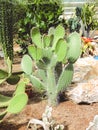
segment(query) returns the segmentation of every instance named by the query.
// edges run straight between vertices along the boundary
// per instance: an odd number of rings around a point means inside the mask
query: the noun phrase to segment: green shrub
[[[18,20],[19,33],[19,37],[26,41],[29,40],[30,42],[30,32],[31,28],[36,26],[37,27],[41,30],[42,33],[47,33],[47,32],[49,28],[49,27],[54,26],[54,27],[58,25],[61,22],[58,19],[60,15],[61,15],[63,11],[62,4],[61,0],[56,0],[58,1],[54,0],[53,1],[49,0],[50,1],[43,0],[36,0],[27,5],[27,9],[25,13],[24,18],[19,21]]]
[[[96,13],[95,4],[91,5],[87,3],[88,4],[84,4],[82,8],[81,18],[83,22],[85,29],[86,33],[85,36],[88,37],[89,37],[89,35],[90,31],[95,29],[98,28],[98,21],[96,17],[95,16]]]

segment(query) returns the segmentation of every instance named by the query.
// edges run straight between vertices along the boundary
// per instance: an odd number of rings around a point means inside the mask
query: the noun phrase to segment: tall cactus
[[[13,19],[12,21],[13,17],[13,6],[11,2],[13,0],[7,1],[1,0],[0,3],[0,40],[4,54],[5,61],[7,61],[8,58],[12,63],[13,59]]]
[[[23,57],[21,65],[23,70],[29,78],[36,89],[40,91],[46,91],[47,93],[49,104],[55,105],[58,103],[58,99],[59,93],[64,91],[67,86],[71,83],[73,76],[73,72],[74,72],[73,68],[73,64],[78,58],[80,54],[81,50],[81,42],[79,34],[75,32],[75,33],[70,34],[69,38],[70,40],[64,40],[65,32],[64,28],[60,25],[56,27],[56,29],[50,29],[48,35],[41,35],[38,28],[33,28],[31,32],[32,42],[33,40],[34,45],[28,47],[28,51],[30,55],[26,55]],[[35,72],[33,63],[32,62],[32,58],[38,69],[37,68],[37,72]],[[59,75],[57,75],[58,68],[57,65],[60,64],[60,68],[61,67]],[[70,41],[73,41],[73,43],[70,43]],[[62,64],[64,64],[64,67],[62,67]]]
[[[5,56],[7,59],[9,57],[10,60],[14,59],[13,58],[13,31],[12,33],[13,27],[13,20],[12,22],[13,14],[13,5],[10,3],[12,1],[10,0],[10,2],[5,1],[3,2],[2,0],[0,3],[0,7],[1,5],[0,10],[0,24],[1,28],[0,29],[1,29],[0,33],[1,37],[1,40]]]

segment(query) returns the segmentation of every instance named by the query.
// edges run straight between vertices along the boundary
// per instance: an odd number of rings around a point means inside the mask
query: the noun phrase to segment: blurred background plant
[[[18,19],[17,26],[19,30],[18,31],[18,38],[17,43],[19,43],[23,49],[24,50],[25,50],[27,46],[27,45],[31,43],[30,32],[31,28],[34,27],[38,27],[41,31],[41,33],[47,33],[49,27],[56,26],[63,21],[59,20],[59,16],[62,15],[63,11],[63,9],[62,0],[51,0],[53,1],[49,0],[50,1],[42,0],[34,0],[36,1],[31,1],[31,3],[27,4],[26,8],[25,9],[23,17],[19,20]],[[24,51],[26,52],[28,50]]]
[[[82,10],[81,7],[76,7],[75,11],[75,15],[68,20],[68,25],[70,33],[75,31],[79,33],[80,32],[81,24],[81,14]]]
[[[85,4],[82,6],[81,19],[83,23],[84,28],[82,29],[85,29],[81,32],[83,32],[82,37],[83,35],[82,40],[82,55],[80,56],[85,56],[92,55],[93,57],[95,50],[95,43],[93,41],[93,37],[92,37],[94,33],[98,28],[98,20],[96,16],[96,13],[95,4],[85,3],[87,4]]]
[[[95,43],[94,43],[92,38],[82,37],[82,52],[81,57],[87,56],[90,55],[92,56],[96,54],[94,54],[95,50]]]
[[[84,4],[80,7],[76,7],[75,12],[75,14],[69,19],[67,21],[68,26],[69,30],[70,33],[75,31],[79,33],[80,33],[80,34],[82,37],[82,56],[81,54],[82,58],[84,56],[92,55],[93,57],[95,49],[95,45],[93,41],[93,36],[95,32],[98,28],[98,20],[96,16],[96,14],[95,3],[91,4],[93,3],[88,3],[88,2]]]
[[[98,29],[98,19],[97,19],[95,14],[96,14],[95,4],[91,4],[87,3],[83,5],[82,8],[81,18],[83,22],[85,29],[85,31],[83,35],[86,37],[90,37],[90,32],[91,30],[95,30]]]

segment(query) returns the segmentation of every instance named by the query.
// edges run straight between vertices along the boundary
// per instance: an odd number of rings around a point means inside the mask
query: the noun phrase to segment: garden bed
[[[60,103],[57,107],[54,107],[53,109],[53,113],[52,115],[57,124],[62,124],[65,126],[65,130],[84,130],[88,127],[89,123],[89,122],[93,120],[94,116],[98,114],[98,103],[94,103],[89,105],[87,104],[80,104],[82,105],[77,104],[70,100],[65,100],[61,102]],[[25,130],[30,119],[34,118],[41,119],[42,114],[44,111],[47,104],[47,100],[42,99],[42,95],[40,95],[34,91],[32,93],[32,98],[31,96],[28,103],[26,106],[23,111],[18,114],[14,115],[12,115],[8,114],[4,119],[4,120],[0,125],[0,130]],[[6,84],[8,83],[3,83],[0,88],[0,93],[6,94],[7,95],[11,95],[13,92],[15,88],[15,86],[11,85]],[[15,58],[15,62],[13,66],[14,70],[16,71],[21,69],[20,66],[20,62],[21,58]],[[2,68],[3,66],[3,59],[0,59],[0,64]]]

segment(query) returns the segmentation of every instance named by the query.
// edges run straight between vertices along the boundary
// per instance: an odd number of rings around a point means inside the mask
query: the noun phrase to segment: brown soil
[[[66,126],[65,130],[84,130],[88,127],[89,123],[89,122],[93,120],[94,116],[98,114],[98,103],[91,104],[91,105],[84,104],[78,105],[80,104],[76,104],[71,101],[62,101],[64,102],[60,102],[59,106],[53,107],[53,113],[52,115],[57,124],[64,124],[62,125]],[[0,125],[0,130],[26,130],[27,124],[28,123],[30,119],[34,118],[41,119],[42,114],[44,111],[47,104],[47,102],[46,100],[42,100],[38,97],[42,97],[40,95],[33,92],[32,91],[32,96],[29,100],[29,101],[27,105],[24,109],[23,111],[18,114],[14,115],[7,115],[4,119],[4,120]],[[0,93],[6,94],[7,95],[11,95],[15,88],[15,86],[9,85],[6,83],[2,83],[4,84],[0,85]],[[17,61],[14,65],[15,71],[20,70],[20,65],[17,65],[18,62]],[[3,68],[4,64],[3,65],[3,61],[1,58],[0,63],[0,68]]]

